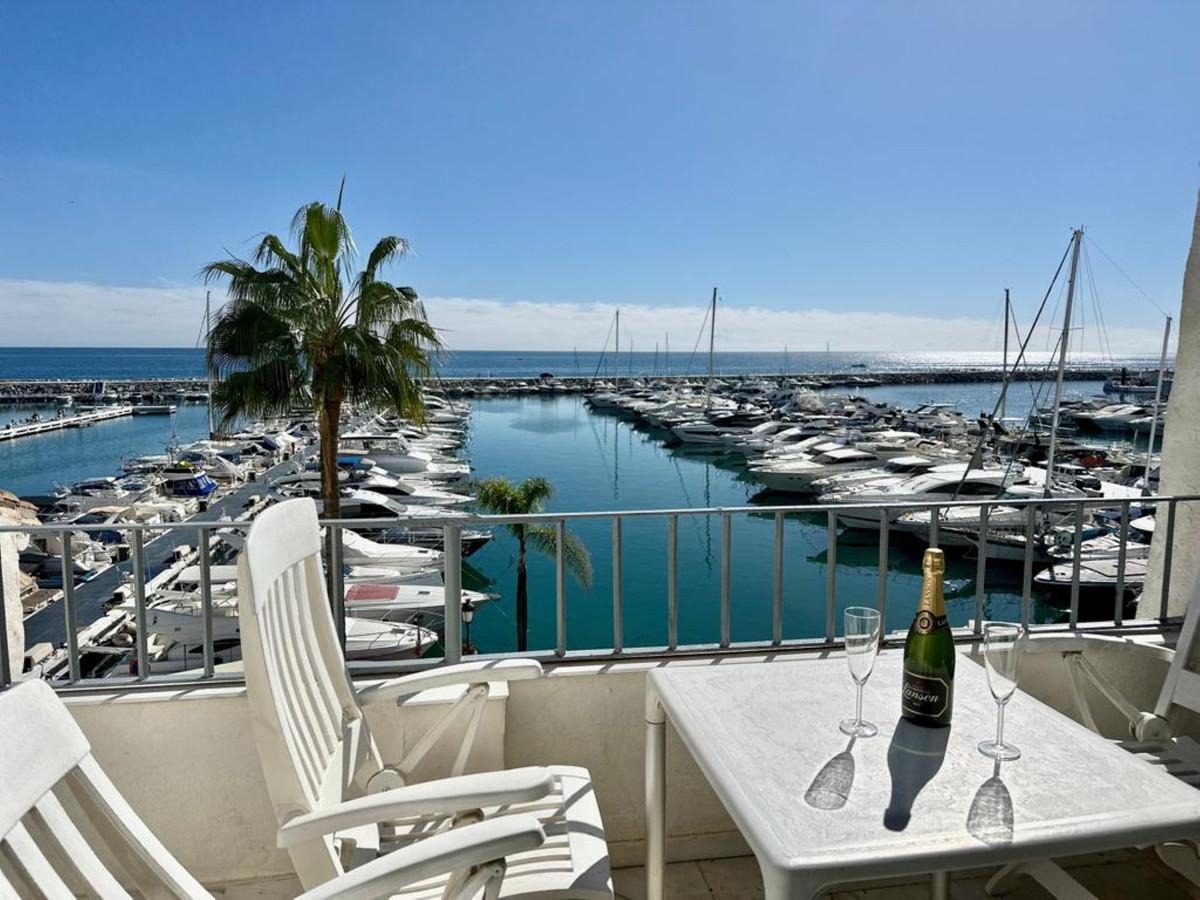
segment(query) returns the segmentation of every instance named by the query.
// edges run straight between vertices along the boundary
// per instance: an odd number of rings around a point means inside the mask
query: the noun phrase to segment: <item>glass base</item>
[[[978,747],[979,751],[984,755],[995,760],[1008,761],[1019,759],[1021,755],[1021,751],[1016,746],[1009,744],[1002,744],[992,740],[979,743]]]
[[[878,729],[876,725],[865,720],[859,721],[855,719],[845,719],[840,722],[839,729],[842,733],[853,736],[865,738],[874,736],[878,733]]]

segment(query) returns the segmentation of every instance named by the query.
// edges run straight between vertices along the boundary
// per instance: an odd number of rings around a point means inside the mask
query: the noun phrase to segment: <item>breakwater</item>
[[[0,380],[0,404],[30,405],[72,402],[83,403],[157,403],[169,400],[202,402],[208,399],[208,387],[204,378],[143,379],[71,380]],[[783,376],[776,372],[714,376],[725,384],[754,380],[777,382],[782,379],[819,388],[848,388],[912,384],[999,383],[1003,378],[998,367],[962,367],[958,368],[933,368],[917,371],[896,371],[796,372]],[[427,385],[435,390],[440,387],[453,394],[524,392],[539,387],[565,393],[578,393],[592,390],[600,379],[587,376],[558,376],[548,372],[549,377],[441,377],[426,380]],[[1095,381],[1119,375],[1120,368],[1086,367],[1068,367],[1064,376],[1067,381]],[[622,380],[636,379],[670,383],[703,383],[704,374],[670,375],[622,372]],[[1014,381],[1048,381],[1054,374],[1041,369],[1011,372]]]

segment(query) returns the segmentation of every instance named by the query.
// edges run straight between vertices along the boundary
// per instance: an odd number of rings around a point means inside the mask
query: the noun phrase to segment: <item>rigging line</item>
[[[1169,316],[1156,301],[1143,289],[1118,265],[1114,259],[1110,256],[1097,244],[1092,240],[1090,236],[1085,235],[1086,242],[1094,246],[1097,250],[1151,305],[1161,314],[1165,317]]]
[[[602,350],[593,377],[593,382],[598,376],[598,374],[604,362],[607,349],[608,340],[611,335],[615,321],[615,317],[610,322],[610,324]]]
[[[706,305],[705,312],[700,328],[685,370],[686,375],[691,373],[691,366],[703,335],[704,328],[708,321],[709,315],[711,310],[709,305]]]
[[[989,420],[993,422],[1006,397],[1013,375],[1021,365],[1024,359],[1027,347],[1045,310],[1046,304],[1068,258],[1075,238],[1073,233],[1068,243],[1040,304],[1032,324],[1024,339],[1020,344],[1018,355],[1003,384],[1000,393],[993,407]],[[983,445],[989,436],[987,430],[981,429],[979,441],[971,457],[982,456]],[[960,491],[965,482],[969,468],[964,471],[951,499],[957,499]]]
[[[1088,272],[1098,324],[1100,338],[1103,346],[1107,346],[1107,353],[1110,361],[1115,360],[1115,356],[1112,351],[1111,340],[1103,314],[1103,306],[1100,302],[1096,286],[1093,267],[1091,263],[1087,245],[1083,245],[1083,253]]]

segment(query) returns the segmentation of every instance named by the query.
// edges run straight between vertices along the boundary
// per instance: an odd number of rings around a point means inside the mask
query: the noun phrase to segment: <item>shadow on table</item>
[[[926,784],[936,775],[943,763],[950,734],[950,727],[937,728],[923,727],[902,719],[898,723],[889,748],[887,760],[892,784],[890,803],[884,813],[883,824],[889,830],[902,831],[908,826],[914,801]]]
[[[1011,796],[1000,775],[1001,761],[995,760],[993,775],[981,784],[973,799],[968,813],[967,830],[976,839],[988,845],[1010,845],[1013,838],[1013,808]]]
[[[804,796],[805,802],[813,808],[830,811],[842,808],[848,800],[855,776],[855,762],[852,751],[856,738],[851,736],[846,748],[833,756],[825,763],[814,778]]]

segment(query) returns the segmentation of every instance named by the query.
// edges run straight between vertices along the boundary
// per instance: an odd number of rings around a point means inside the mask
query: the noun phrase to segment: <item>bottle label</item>
[[[935,615],[927,610],[920,610],[916,616],[912,628],[918,634],[929,634],[939,628],[943,628],[948,627],[948,620],[946,615]]]
[[[902,704],[903,712],[921,717],[938,718],[945,714],[949,706],[951,691],[951,685],[942,678],[919,675],[905,668],[904,673],[902,695]]]

